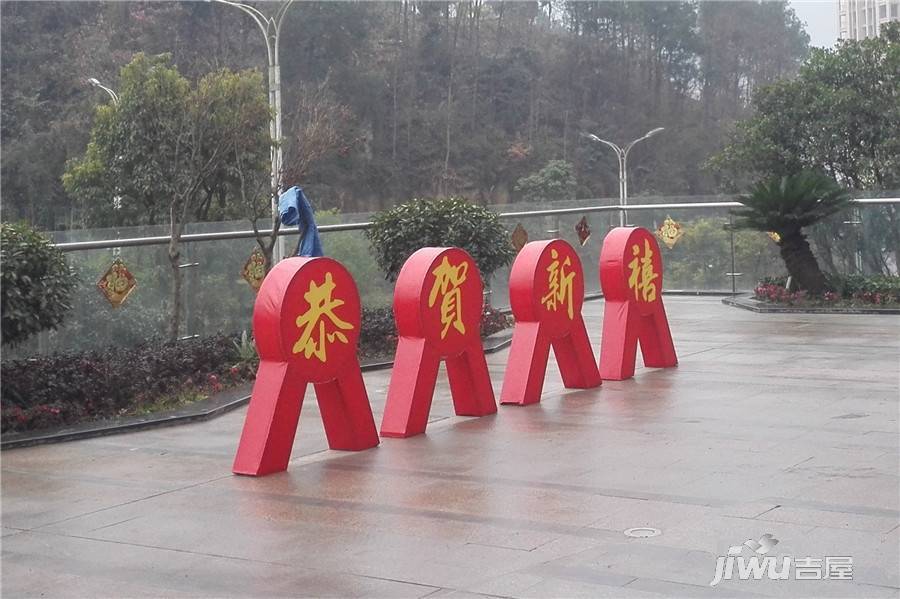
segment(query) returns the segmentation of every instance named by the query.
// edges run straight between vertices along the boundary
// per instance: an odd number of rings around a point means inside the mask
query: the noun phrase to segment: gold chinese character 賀
[[[571,267],[571,259],[568,255],[561,263],[557,249],[551,249],[552,263],[547,267],[549,292],[541,300],[548,310],[556,312],[559,303],[565,303],[569,319],[573,319],[573,282],[575,275],[573,271],[566,272],[566,267]]]
[[[460,286],[466,279],[469,263],[463,262],[457,265],[451,265],[448,257],[444,256],[442,261],[432,272],[436,278],[429,295],[428,307],[433,307],[439,295],[441,296],[440,307],[440,316],[442,325],[441,338],[445,338],[451,326],[464,335],[466,331],[462,316],[462,309],[461,302],[462,298]]]
[[[344,301],[333,297],[335,286],[332,273],[328,272],[322,285],[317,285],[315,281],[310,281],[309,289],[303,296],[310,306],[306,312],[297,317],[296,326],[302,330],[300,338],[294,345],[292,350],[294,354],[302,353],[307,358],[314,356],[323,362],[327,361],[326,344],[338,341],[347,345],[349,338],[340,330],[348,330],[353,329],[353,325],[341,319],[334,313],[335,309],[343,305]]]
[[[628,281],[629,288],[634,290],[635,300],[643,299],[646,302],[651,302],[656,300],[657,296],[657,287],[654,281],[659,277],[658,273],[654,272],[652,259],[653,255],[649,241],[645,239],[643,255],[638,244],[632,245],[632,252],[634,257],[629,264],[630,274]]]

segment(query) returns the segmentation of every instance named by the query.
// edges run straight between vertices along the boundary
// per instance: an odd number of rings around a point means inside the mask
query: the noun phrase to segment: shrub
[[[550,160],[540,171],[519,179],[516,184],[515,190],[521,193],[524,200],[533,202],[565,200],[575,199],[577,183],[574,173],[574,168],[571,163],[561,160]]]
[[[807,240],[803,230],[846,208],[850,202],[850,195],[830,176],[815,172],[801,172],[796,174],[763,180],[752,187],[749,194],[739,197],[743,207],[734,211],[736,217],[735,226],[765,232],[772,231],[781,236],[778,245],[787,270],[800,288],[818,296],[826,290],[827,281]]]
[[[133,349],[114,348],[78,353],[64,353],[3,362],[0,369],[3,384],[0,390],[0,414],[3,432],[62,425],[97,418],[116,416],[129,409],[190,387],[206,387],[212,392],[222,389],[222,381],[238,382],[253,375],[253,367],[239,360],[233,336],[218,336],[186,340],[174,344],[155,341]]]
[[[397,333],[392,307],[380,307],[378,308],[363,308],[359,342],[360,351],[364,357],[385,356],[393,353],[395,349],[397,340]]]
[[[0,245],[0,257],[2,308],[2,344],[17,345],[35,333],[58,327],[71,307],[71,297],[76,281],[62,253],[49,240],[26,225],[3,224]]]
[[[859,299],[873,303],[891,303],[900,302],[900,277],[896,276],[850,274],[852,275],[830,275],[829,283],[834,292],[847,299]]]
[[[388,280],[396,280],[402,266],[409,256],[422,247],[460,247],[469,253],[477,264],[484,280],[488,280],[494,271],[509,264],[516,255],[507,231],[500,221],[497,213],[459,198],[413,200],[377,214],[367,236],[374,250],[376,260]]]
[[[396,349],[397,339],[397,333],[392,308],[388,307],[363,309],[359,342],[361,354],[365,357],[386,357],[392,355]],[[510,327],[511,321],[510,317],[489,306],[485,306],[482,316],[481,325],[481,336],[486,337]]]
[[[481,327],[481,333],[482,337],[486,337],[506,329],[512,324],[511,317],[490,306],[485,306],[482,316]]]
[[[792,292],[786,289],[786,277],[766,277],[761,279],[754,291],[754,296],[758,299],[772,302],[794,304],[809,301],[823,301],[827,303],[842,301],[858,304],[871,304],[880,305],[900,303],[900,277],[883,275],[867,275],[857,274],[847,275],[829,274],[827,285],[828,289],[819,296],[809,296],[804,291]]]

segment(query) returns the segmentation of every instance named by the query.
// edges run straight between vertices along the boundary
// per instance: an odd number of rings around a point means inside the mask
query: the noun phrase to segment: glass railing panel
[[[19,348],[3,348],[9,357],[61,351],[125,347],[168,336],[172,301],[172,273],[166,244],[109,249],[70,251],[65,255],[80,278],[72,299],[73,308],[60,330],[38,334]],[[764,232],[730,229],[729,208],[704,207],[628,210],[628,223],[656,231],[669,217],[681,227],[681,236],[671,249],[659,240],[665,269],[664,290],[732,292],[732,277],[736,292],[752,290],[762,277],[785,275],[778,245]],[[255,292],[241,276],[244,265],[257,243],[254,238],[182,243],[179,263],[184,265],[183,314],[179,337],[250,330]],[[862,204],[837,214],[808,229],[809,242],[823,270],[830,273],[896,273],[896,251],[900,241],[897,206]],[[604,236],[620,221],[617,210],[544,215],[528,214],[540,210],[582,208],[615,205],[613,198],[557,202],[509,204],[491,207],[497,211],[526,213],[501,220],[510,234],[520,224],[531,241],[561,237],[572,244],[582,259],[587,294],[600,292],[597,268]],[[384,278],[363,230],[322,231],[325,254],[342,262],[354,274],[364,307],[380,307],[392,304],[393,284]],[[136,279],[137,287],[119,308],[111,307],[96,285],[118,255]],[[51,235],[56,243],[168,235],[168,226],[152,226],[55,232]],[[490,279],[491,304],[498,308],[508,307],[508,267],[497,270]],[[248,230],[246,221],[189,224],[185,234]],[[634,204],[717,202],[732,200],[724,195],[700,198],[644,197],[632,199]],[[372,214],[318,214],[319,225],[368,222]],[[592,234],[582,246],[574,228],[585,217]],[[294,231],[283,237],[285,255],[293,254],[299,236]]]

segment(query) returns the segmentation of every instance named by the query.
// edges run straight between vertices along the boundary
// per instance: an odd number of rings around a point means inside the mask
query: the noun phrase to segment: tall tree
[[[71,162],[63,180],[68,192],[84,202],[89,213],[115,212],[114,202],[131,211],[156,215],[168,221],[170,232],[168,255],[173,279],[169,339],[177,341],[182,315],[181,235],[193,211],[219,182],[245,163],[260,165],[259,157],[268,151],[268,110],[260,76],[253,73],[236,74],[222,71],[207,75],[194,86],[177,71],[168,55],[148,56],[139,53],[121,72],[117,103],[99,107],[85,157]]]
[[[780,81],[758,91],[753,103],[754,114],[737,125],[727,146],[710,161],[710,166],[722,176],[724,184],[732,187],[761,176],[793,174],[803,169],[822,169],[850,189],[859,190],[888,190],[900,187],[900,34],[900,23],[891,23],[884,27],[880,38],[858,41],[844,41],[835,49],[814,49],[796,79]],[[888,244],[895,256],[895,263],[900,264],[900,220],[895,208],[882,209],[891,225],[886,233]]]

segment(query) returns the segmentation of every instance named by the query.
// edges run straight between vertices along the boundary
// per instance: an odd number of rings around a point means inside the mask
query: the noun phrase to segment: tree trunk
[[[780,244],[780,253],[789,274],[798,287],[806,291],[811,295],[820,295],[826,288],[826,278],[822,272],[805,236],[801,231],[791,233],[783,234]]]
[[[170,243],[168,254],[173,277],[172,294],[172,305],[171,318],[169,332],[169,341],[174,343],[178,340],[180,324],[183,310],[182,291],[182,284],[183,280],[181,268],[179,267],[180,261],[180,250],[177,243]]]

